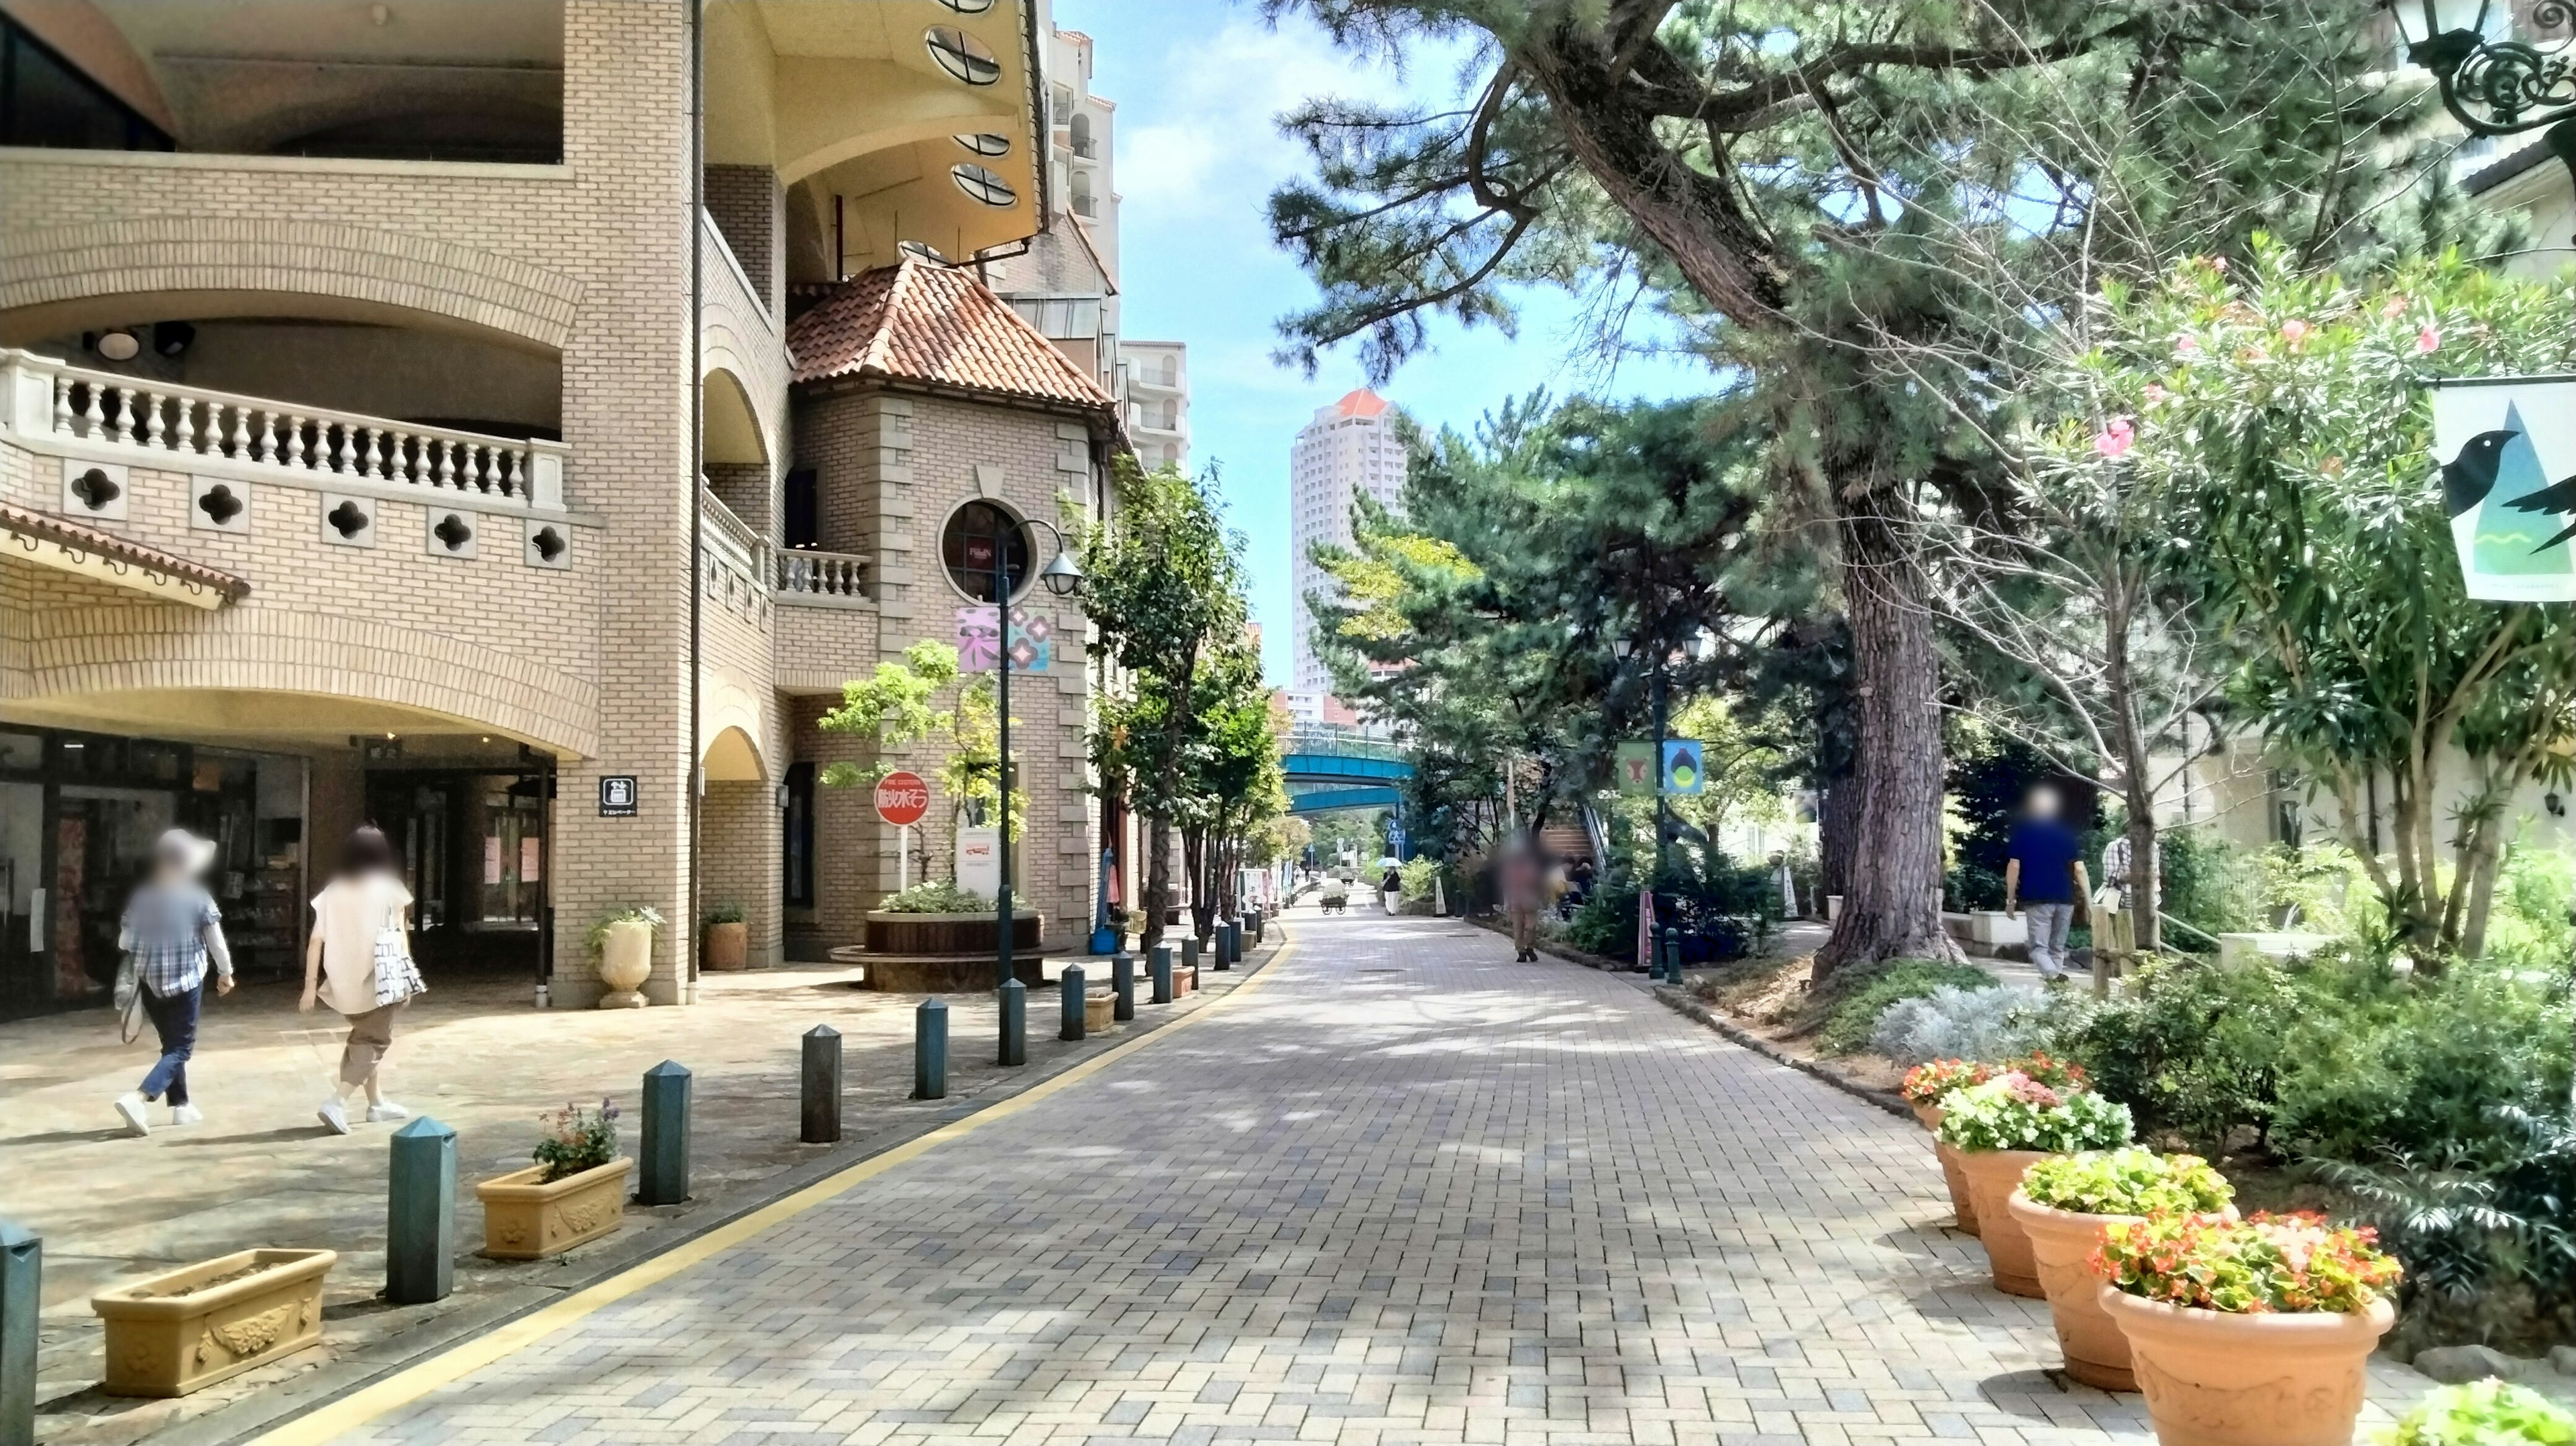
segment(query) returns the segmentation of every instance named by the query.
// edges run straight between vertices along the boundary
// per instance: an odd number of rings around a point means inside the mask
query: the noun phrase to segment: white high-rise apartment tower
[[[1313,619],[1307,596],[1327,588],[1329,579],[1310,559],[1311,546],[1319,540],[1349,545],[1354,497],[1363,492],[1387,507],[1400,509],[1407,454],[1396,424],[1400,414],[1375,392],[1362,388],[1317,411],[1295,440],[1291,462],[1293,576],[1295,589],[1292,712],[1320,715],[1332,682],[1312,643]]]

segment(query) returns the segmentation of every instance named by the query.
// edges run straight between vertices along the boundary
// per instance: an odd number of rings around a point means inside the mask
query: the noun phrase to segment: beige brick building
[[[1014,680],[1015,751],[1030,809],[1019,886],[1061,948],[1091,932],[1104,849],[1124,842],[1087,787],[1083,724],[1092,680],[1079,605],[1026,589],[1060,525],[1111,508],[1109,457],[1129,443],[1095,356],[1071,357],[988,291],[985,256],[1043,245],[1053,215],[1043,0],[712,0],[699,11],[626,0],[244,0],[218,7],[131,0],[0,0],[0,455],[0,1015],[69,1006],[113,973],[113,913],[149,835],[175,822],[219,840],[218,892],[248,969],[299,969],[303,905],[349,827],[376,821],[406,852],[428,969],[522,970],[563,1006],[600,993],[583,935],[610,908],[649,904],[665,916],[649,998],[688,999],[701,910],[740,904],[755,964],[855,941],[860,914],[895,884],[897,845],[864,796],[814,786],[823,765],[868,753],[813,726],[848,681],[920,638],[954,640],[980,574],[954,568],[962,529],[996,517],[1030,630],[1052,633],[1048,666]],[[948,871],[947,807],[939,800],[909,848],[914,878]]]

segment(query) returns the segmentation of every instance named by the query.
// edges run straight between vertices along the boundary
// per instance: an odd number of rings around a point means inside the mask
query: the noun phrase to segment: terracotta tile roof
[[[1376,417],[1384,414],[1388,409],[1388,402],[1368,388],[1360,388],[1349,392],[1336,403],[1334,409],[1337,415],[1345,417]]]
[[[238,601],[252,590],[245,579],[83,524],[0,502],[0,532],[30,550],[47,542],[74,556],[84,554],[139,571],[154,579],[165,578],[189,591],[227,601]]]
[[[1114,401],[1085,373],[968,271],[907,257],[897,265],[869,271],[851,279],[791,323],[788,335],[798,383],[855,375],[1113,414]]]

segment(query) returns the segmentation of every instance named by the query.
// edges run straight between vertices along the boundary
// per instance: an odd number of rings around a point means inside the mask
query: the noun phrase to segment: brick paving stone
[[[345,1436],[346,1443],[727,1441],[1123,1446],[1295,1440],[1347,1446],[1805,1446],[1953,1441],[2038,1446],[2150,1439],[2138,1401],[2063,1384],[2044,1306],[1990,1290],[1979,1245],[1939,1229],[1948,1201],[1916,1128],[1665,1011],[1630,981],[1557,962],[1516,965],[1497,936],[1453,922],[1297,915],[1298,952],[1254,994],[1032,1107],[980,1128]],[[2369,1422],[2425,1385],[2403,1368],[2377,1366]]]

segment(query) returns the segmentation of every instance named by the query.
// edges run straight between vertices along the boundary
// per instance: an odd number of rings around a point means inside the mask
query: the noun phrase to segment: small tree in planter
[[[2099,1302],[2100,1279],[2091,1271],[2091,1255],[2104,1226],[2163,1213],[2210,1213],[2228,1210],[2233,1197],[2230,1185],[2200,1157],[2159,1154],[2144,1148],[2132,1147],[2042,1159],[2028,1168],[2007,1209],[2031,1242],[2038,1277],[2046,1294],[2069,1376],[2086,1384],[2117,1392],[2137,1389],[2126,1340]]]
[[[1938,1138],[1952,1147],[1968,1181],[1996,1287],[2009,1294],[2043,1298],[2029,1239],[2007,1209],[2007,1200],[2028,1167],[2048,1155],[2111,1148],[2131,1143],[2134,1128],[2127,1107],[2086,1090],[2046,1084],[2019,1070],[2007,1070],[1984,1082],[1945,1095]]]
[[[617,1105],[605,1098],[595,1111],[571,1102],[544,1117],[549,1132],[534,1146],[532,1166],[476,1184],[485,1212],[485,1255],[498,1259],[536,1259],[554,1255],[617,1230],[622,1221],[624,1186],[634,1161],[617,1155]]]
[[[823,716],[817,725],[822,731],[856,737],[878,752],[902,749],[932,735],[945,735],[952,747],[938,768],[938,783],[951,802],[951,842],[960,823],[993,818],[998,800],[998,714],[992,677],[980,674],[964,680],[948,708],[933,706],[942,691],[962,678],[955,646],[924,639],[907,646],[900,661],[880,660],[869,679],[844,683],[842,704]],[[827,765],[818,776],[827,788],[871,787],[898,766],[882,758],[866,766],[844,760]],[[1025,822],[1026,792],[1015,788],[1011,800],[1011,838],[1017,838]]]
[[[2346,1446],[2365,1399],[2367,1357],[2395,1319],[2389,1296],[2401,1274],[2397,1261],[2376,1249],[2372,1231],[2330,1225],[2320,1214],[2256,1215],[2242,1221],[2209,1215],[2166,1213],[2106,1226],[2093,1258],[2101,1302],[2126,1337],[2160,1442],[2199,1446]]]

